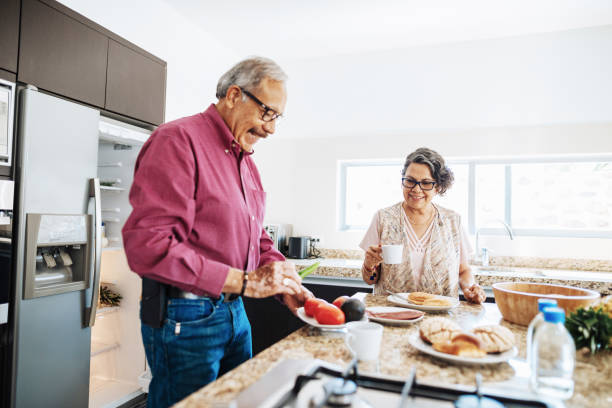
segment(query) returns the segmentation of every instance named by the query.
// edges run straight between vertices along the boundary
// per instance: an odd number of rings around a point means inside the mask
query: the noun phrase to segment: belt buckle
[[[223,303],[228,303],[233,301],[240,297],[240,295],[238,294],[232,293],[228,294],[224,293],[223,295],[224,295]]]

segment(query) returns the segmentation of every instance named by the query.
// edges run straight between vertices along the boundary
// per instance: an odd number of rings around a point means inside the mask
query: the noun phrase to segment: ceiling
[[[405,48],[415,46],[514,36],[612,24],[612,1],[608,0],[369,0],[256,0],[215,1],[187,0],[176,1],[166,0],[168,4],[189,20],[239,55],[265,55],[279,60],[307,58]]]

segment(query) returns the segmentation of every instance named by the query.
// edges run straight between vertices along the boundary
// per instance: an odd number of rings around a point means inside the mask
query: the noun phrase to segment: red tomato
[[[305,302],[304,306],[304,310],[307,316],[312,317],[314,317],[315,313],[316,310],[319,305],[323,303],[327,303],[325,300],[316,298],[308,298]]]
[[[322,304],[316,309],[315,316],[318,323],[324,325],[339,325],[345,323],[345,316],[341,309],[331,304]]]
[[[333,301],[333,305],[339,308],[341,308],[342,304],[350,297],[346,296],[340,296]]]

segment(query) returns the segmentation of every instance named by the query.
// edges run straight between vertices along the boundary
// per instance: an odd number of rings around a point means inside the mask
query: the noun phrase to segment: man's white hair
[[[256,88],[264,78],[269,78],[276,81],[285,82],[288,78],[284,71],[280,67],[280,66],[270,59],[262,57],[250,57],[238,63],[225,73],[221,77],[218,82],[216,93],[217,98],[221,99],[225,97],[230,86],[234,85],[247,90],[252,90]]]

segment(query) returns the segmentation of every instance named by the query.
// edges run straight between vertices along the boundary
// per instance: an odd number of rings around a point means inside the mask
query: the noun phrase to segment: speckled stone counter
[[[473,385],[477,371],[482,374],[485,387],[510,380],[516,382],[518,389],[526,389],[518,380],[525,372],[520,373],[521,361],[525,355],[525,327],[503,321],[495,304],[474,305],[461,302],[460,306],[443,315],[454,320],[467,330],[478,325],[490,323],[499,323],[509,328],[515,335],[519,354],[518,359],[509,364],[466,366],[449,364],[421,353],[408,344],[408,338],[418,331],[418,323],[410,326],[384,326],[383,340],[379,360],[379,373],[406,377],[412,365],[417,366],[417,381],[428,383]],[[345,345],[342,333],[329,333],[307,326],[298,330],[243,364],[176,405],[181,408],[210,407],[219,402],[228,402],[270,370],[275,364],[285,359],[319,359],[340,365],[346,365],[352,357]],[[569,407],[612,407],[612,353],[604,353],[593,356],[579,352],[574,376],[575,390],[573,397],[565,403]],[[389,305],[384,296],[367,295],[365,301],[368,306]],[[426,314],[425,319],[436,315]],[[368,371],[368,365],[361,370]]]
[[[612,272],[612,260],[592,259],[554,258],[550,258],[523,256],[490,256],[490,266],[493,267],[535,268],[551,270],[570,270],[600,272]],[[364,253],[361,249],[357,250],[349,249],[335,249],[321,248],[319,251],[321,258],[358,259],[363,260]],[[481,265],[478,261],[473,260],[475,265]]]
[[[606,270],[602,271],[592,271],[565,269],[551,269],[543,267],[520,267],[498,266],[494,265],[485,267],[472,264],[472,270],[476,280],[481,286],[488,287],[497,282],[514,281],[526,281],[574,286],[594,290],[604,295],[612,294],[612,274]],[[352,279],[362,282],[361,273],[362,259],[328,258],[323,259],[295,260],[289,260],[297,265],[295,269],[299,270],[317,261],[320,262],[320,267],[310,276],[334,277]]]

